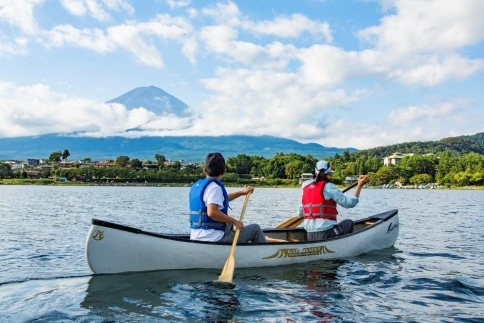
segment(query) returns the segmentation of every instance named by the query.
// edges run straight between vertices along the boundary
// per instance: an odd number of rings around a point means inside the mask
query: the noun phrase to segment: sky
[[[411,141],[432,141],[455,136],[484,132],[484,0],[280,0],[250,1],[160,0],[0,0],[0,138],[60,133],[94,137],[119,136],[268,135],[331,147],[365,149]],[[158,115],[142,107],[130,110],[119,104],[104,103],[135,88],[146,86],[159,87],[187,104],[191,113],[183,117],[168,114]]]

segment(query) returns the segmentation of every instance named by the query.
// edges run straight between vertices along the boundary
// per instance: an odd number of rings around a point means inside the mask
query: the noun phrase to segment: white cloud
[[[484,2],[479,0],[464,0],[460,1],[448,0],[432,0],[428,1],[412,0],[396,0],[394,3],[397,14],[385,16],[379,25],[362,30],[359,34],[364,39],[373,41],[377,49],[399,55],[442,52],[451,52],[480,41],[484,38],[484,21],[481,17],[484,13]]]
[[[152,45],[148,45],[140,36],[137,29],[133,26],[127,25],[118,26],[108,29],[107,33],[99,29],[77,29],[69,25],[57,26],[52,30],[47,33],[48,46],[61,47],[68,45],[89,49],[97,52],[104,53],[113,52],[120,48],[133,53],[136,60],[145,65],[159,67],[163,67],[163,61],[161,56],[157,49]]]
[[[419,85],[432,86],[443,82],[448,79],[463,79],[468,76],[475,74],[480,71],[484,70],[484,60],[472,60],[456,55],[448,55],[448,56],[441,58],[437,56],[427,57],[420,59],[418,58],[413,61],[413,64],[404,63],[404,68],[395,67],[391,70],[388,71],[388,75],[393,78],[398,78],[404,83],[414,85],[414,84]]]
[[[86,4],[84,1],[74,0],[60,0],[61,5],[70,13],[76,16],[83,16],[86,14],[87,10]]]
[[[325,91],[318,87],[308,87],[302,79],[296,74],[268,71],[257,71],[245,69],[232,70],[228,69],[220,69],[216,78],[204,80],[204,85],[216,93],[203,105],[204,116],[204,122],[197,125],[201,127],[205,124],[213,124],[220,120],[234,120],[230,122],[222,122],[212,131],[232,134],[243,133],[260,135],[264,134],[301,139],[315,138],[324,132],[321,127],[331,120],[327,117],[332,113],[337,113],[335,106],[340,106],[354,101],[361,93],[347,93],[341,90],[333,91]]]
[[[455,106],[448,103],[441,106],[436,107],[426,106],[412,106],[393,110],[389,114],[389,118],[393,124],[403,124],[407,126],[415,122],[425,123],[440,122],[444,119],[454,114],[456,110]]]
[[[141,23],[133,21],[109,27],[105,30],[96,28],[92,28],[78,29],[71,25],[61,25],[55,26],[52,30],[44,32],[44,40],[47,46],[62,47],[66,45],[70,45],[88,49],[103,53],[113,52],[120,48],[132,53],[137,61],[144,65],[158,67],[163,67],[164,63],[160,52],[150,37],[156,36],[162,39],[169,39],[176,40],[192,31],[192,27],[185,19],[166,15],[157,15],[156,18],[150,21]],[[193,62],[196,45],[192,39],[181,39],[180,41],[185,47],[187,57]]]
[[[241,13],[238,7],[235,3],[231,1],[225,2],[219,2],[214,5],[204,8],[200,10],[200,14],[210,17],[217,23],[232,28],[240,25]]]
[[[122,10],[130,14],[134,14],[134,9],[127,1],[123,0],[100,0],[102,1],[94,0],[60,0],[61,5],[70,13],[73,15],[81,17],[86,15],[86,14],[99,21],[107,21],[112,17],[104,7],[107,7],[107,9],[117,11]]]
[[[54,92],[47,86],[40,84],[29,86],[17,86],[11,83],[0,83],[0,128],[0,137],[10,137],[36,135],[50,133],[66,133],[79,132],[99,136],[106,136],[126,133],[127,129],[137,128],[150,131],[159,130],[157,131],[180,129],[189,126],[194,119],[188,118],[177,118],[173,115],[159,116],[143,108],[128,110],[121,104],[105,104],[77,98],[69,98],[62,94]]]
[[[43,1],[0,1],[0,23],[12,26],[10,34],[0,29],[0,55],[28,55],[28,45],[35,42],[49,49],[35,54],[48,62],[50,52],[68,54],[71,46],[107,55],[123,51],[134,57],[125,62],[128,67],[134,61],[142,65],[167,69],[170,74],[160,76],[158,70],[147,74],[135,74],[138,79],[146,76],[150,80],[176,74],[184,82],[200,82],[204,87],[195,101],[196,108],[204,117],[192,119],[178,119],[173,116],[159,117],[144,109],[127,110],[120,105],[108,105],[57,93],[46,85],[16,86],[11,83],[0,83],[0,106],[8,108],[0,110],[0,136],[80,131],[93,135],[122,134],[129,136],[151,135],[226,134],[267,134],[336,146],[365,148],[411,140],[439,139],[461,129],[482,131],[482,116],[465,112],[467,107],[449,94],[429,103],[430,99],[422,96],[415,100],[417,90],[438,92],[449,80],[463,82],[484,70],[482,53],[475,54],[472,49],[481,48],[484,37],[484,1],[436,1],[396,0],[391,2],[391,13],[382,18],[379,25],[366,28],[357,33],[363,48],[346,49],[340,37],[341,29],[334,33],[327,22],[298,13],[253,19],[245,15],[233,1],[218,2],[205,7],[182,8],[180,17],[163,13],[123,20],[122,15],[114,15],[114,11],[132,14],[135,10],[125,0],[62,0],[62,4],[73,17],[67,22],[53,19],[51,29],[40,29],[34,14],[49,5]],[[385,82],[401,90],[401,98],[409,93],[408,101],[383,95],[387,88]],[[193,66],[170,70],[171,65],[181,52]],[[167,0],[166,4],[173,9],[189,6],[190,0]],[[403,106],[389,113],[385,106]],[[379,113],[368,108],[372,99]],[[72,83],[67,77],[59,82]],[[183,75],[189,69],[197,71]],[[199,83],[186,87],[197,88]],[[374,114],[373,120],[364,117]],[[74,121],[71,112],[76,111]]]
[[[0,3],[0,22],[4,21],[10,25],[18,28],[25,33],[29,34],[33,34],[37,31],[38,27],[37,22],[34,16],[34,11],[35,7],[42,4],[45,0],[2,0]]]
[[[215,26],[209,26],[201,28],[200,33],[200,38],[203,40],[208,51],[215,53],[225,53],[229,52],[231,48],[231,44],[237,37],[237,33],[234,29],[227,26],[219,25]]]
[[[359,74],[361,67],[356,53],[346,52],[336,47],[325,45],[315,45],[307,49],[301,49],[298,54],[298,58],[301,60],[302,64],[300,71],[303,78],[309,84],[319,86],[328,86],[340,83],[345,80],[351,75]]]
[[[395,0],[394,4],[397,13],[383,18],[380,25],[367,28],[360,31],[359,36],[364,40],[375,46],[373,50],[365,51],[365,63],[370,63],[367,67],[378,73],[383,73],[391,78],[396,78],[407,84],[419,84],[427,86],[432,86],[452,78],[460,79],[481,71],[484,67],[484,59],[471,59],[461,56],[460,51],[467,46],[474,45],[484,39],[484,2],[479,0],[467,0],[463,1],[443,0],[422,1],[414,0]],[[375,60],[367,60],[371,57],[378,58]]]
[[[3,40],[0,34],[0,56],[9,56],[20,55],[24,56],[27,55],[28,51],[27,52],[28,39],[24,37],[18,37],[11,42],[7,41],[1,41]]]
[[[187,20],[186,18],[180,17],[175,17],[165,14],[158,14],[155,18],[147,22],[137,23],[131,23],[131,25],[136,26],[140,33],[159,36],[162,39],[166,39],[175,40],[187,34],[190,34],[193,30],[193,28]]]
[[[133,53],[137,61],[144,65],[158,67],[163,67],[164,63],[161,54],[153,44],[148,44],[143,38],[137,25],[121,25],[109,28],[109,35],[111,40],[119,47]]]
[[[185,7],[189,5],[190,5],[190,0],[167,0],[166,2],[170,8],[174,8]]]
[[[52,47],[62,47],[66,45],[73,45],[77,47],[86,48],[102,53],[112,52],[117,48],[116,43],[112,40],[110,36],[100,29],[78,29],[70,25],[58,25],[51,30],[44,33],[44,40],[47,46]]]
[[[293,45],[286,45],[279,42],[275,42],[269,43],[264,46],[245,41],[238,40],[238,30],[222,25],[204,27],[200,30],[199,37],[204,46],[206,52],[219,55],[228,62],[242,63],[255,69],[263,68],[268,69],[282,69],[286,67],[290,60],[294,58],[297,51]]]
[[[185,57],[189,60],[191,64],[195,65],[197,61],[196,59],[196,55],[200,46],[194,37],[187,37],[183,44],[182,51]]]
[[[111,10],[128,12],[126,13],[130,14],[130,15],[134,13],[135,11],[131,4],[126,0],[102,0],[102,2]]]
[[[323,35],[326,39],[327,42],[331,42],[333,38],[331,34],[330,28],[328,23],[323,23],[312,20],[301,14],[293,14],[288,17],[277,17],[273,20],[255,21],[245,20],[242,24],[243,28],[257,35],[266,35],[275,36],[283,38],[294,38],[298,37],[305,32],[315,35]]]

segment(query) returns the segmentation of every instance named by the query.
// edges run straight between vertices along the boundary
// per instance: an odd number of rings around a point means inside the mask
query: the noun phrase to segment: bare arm
[[[360,192],[364,185],[370,181],[369,177],[366,175],[360,175],[358,181],[358,182],[354,195],[358,198],[359,198]]]
[[[361,175],[358,180],[355,192],[352,194],[346,195],[333,184],[326,184],[324,188],[324,194],[328,194],[330,198],[336,202],[341,206],[346,208],[350,208],[354,207],[358,204],[360,192],[363,187],[369,180],[368,175]]]
[[[252,193],[254,189],[254,187],[250,186],[246,186],[248,187],[245,187],[241,190],[234,192],[228,193],[229,201],[231,201],[241,196],[245,195],[249,193]]]
[[[231,217],[220,210],[219,211],[218,206],[217,204],[209,203],[207,207],[207,215],[213,219],[220,222],[227,223],[234,225],[237,229],[242,230],[243,226],[244,226],[243,222]]]

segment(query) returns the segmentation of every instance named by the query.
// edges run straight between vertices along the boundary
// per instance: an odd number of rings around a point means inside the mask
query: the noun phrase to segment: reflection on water
[[[302,265],[267,268],[237,269],[234,276],[235,289],[223,288],[212,282],[220,275],[218,270],[186,270],[166,271],[113,275],[94,275],[89,281],[85,297],[81,304],[82,307],[89,310],[91,315],[118,320],[128,313],[133,320],[150,317],[166,320],[199,320],[203,322],[227,321],[233,318],[246,319],[284,317],[298,320],[335,319],[334,309],[339,307],[339,303],[347,297],[345,288],[341,286],[342,273],[340,268],[348,264],[347,261],[338,260],[321,263],[316,262]]]
[[[227,320],[233,317],[234,313],[238,312],[240,307],[237,291],[229,288],[221,288],[220,284],[213,283],[220,273],[212,270],[178,270],[114,275],[95,275],[89,281],[86,296],[81,305],[92,313],[101,317],[109,317],[113,319],[118,319],[128,312],[132,315],[136,314],[141,315],[136,317],[157,317],[168,321],[192,318],[204,319],[202,321],[210,321]]]

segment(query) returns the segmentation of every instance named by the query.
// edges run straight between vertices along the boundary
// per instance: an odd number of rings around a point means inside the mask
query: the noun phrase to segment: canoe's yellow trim
[[[270,256],[262,258],[264,259],[279,258],[294,257],[298,257],[311,256],[329,253],[335,253],[329,249],[324,245],[322,246],[317,247],[297,248],[288,248],[280,249],[275,253]]]
[[[271,243],[280,242],[299,242],[300,240],[292,238],[288,238],[287,240],[281,239],[273,238],[266,236],[265,235],[266,241],[267,242]]]

